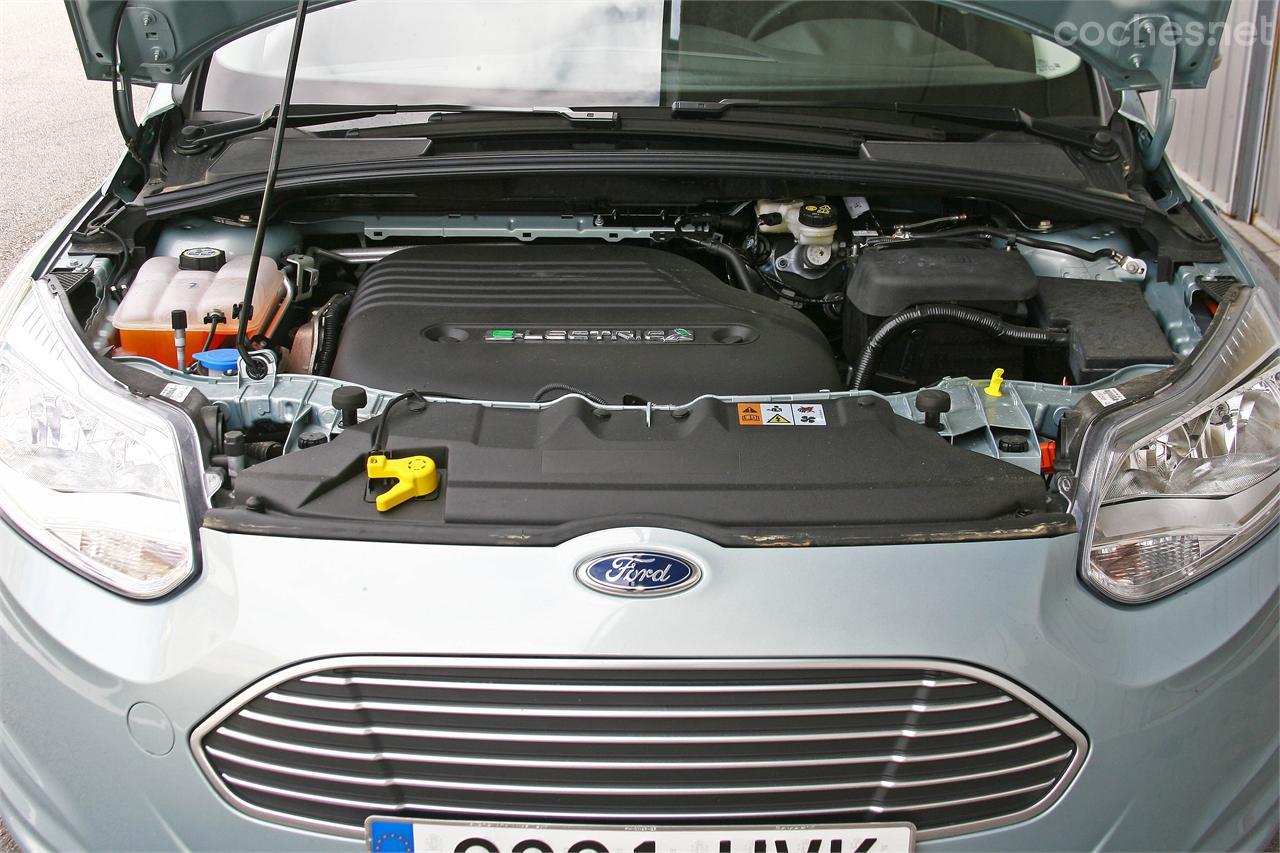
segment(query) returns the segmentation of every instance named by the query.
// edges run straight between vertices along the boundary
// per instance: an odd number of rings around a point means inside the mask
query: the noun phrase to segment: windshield
[[[1093,77],[1078,57],[1058,45],[985,18],[931,2],[904,0],[777,0],[773,2],[715,2],[643,0],[486,0],[462,4],[388,0],[360,0],[311,12],[307,17],[293,99],[297,103],[362,104],[454,103],[493,106],[662,106],[681,99],[761,98],[871,103],[949,103],[1016,106],[1036,116],[1097,114]],[[277,102],[293,24],[289,20],[243,37],[218,49],[210,60],[202,108],[257,114]]]

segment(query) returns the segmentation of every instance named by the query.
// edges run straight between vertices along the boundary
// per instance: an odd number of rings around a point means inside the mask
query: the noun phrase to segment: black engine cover
[[[684,402],[703,394],[787,393],[843,387],[829,345],[811,321],[793,309],[727,285],[693,261],[663,250],[605,244],[457,244],[410,248],[390,256],[370,269],[358,288],[344,326],[332,373],[335,378],[386,390],[422,389],[480,399],[529,400],[547,384],[570,385],[617,403],[626,394],[657,402]]]

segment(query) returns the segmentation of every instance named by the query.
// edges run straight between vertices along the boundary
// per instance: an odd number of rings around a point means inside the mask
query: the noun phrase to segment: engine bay
[[[722,542],[809,544],[837,530],[905,531],[923,524],[947,534],[1019,524],[1066,530],[1072,524],[1054,479],[1071,442],[1072,410],[1107,405],[1113,387],[1174,365],[1192,351],[1232,281],[1211,264],[1162,256],[1140,230],[1102,221],[1062,222],[1027,217],[1002,202],[861,195],[742,200],[710,206],[573,213],[448,213],[281,217],[266,225],[245,332],[252,350],[271,358],[267,377],[249,377],[235,344],[252,257],[252,224],[227,217],[179,217],[160,224],[140,265],[117,273],[82,257],[100,297],[81,301],[87,341],[115,364],[149,375],[199,423],[214,486],[207,523],[234,525],[256,515],[325,525],[330,535],[355,535],[348,525],[374,520],[406,537],[438,542],[483,528],[501,541],[552,542],[583,525],[672,519]]]
[[[861,198],[745,202],[719,213],[532,216],[479,215],[428,217],[420,224],[403,217],[372,217],[355,234],[332,234],[334,227],[357,223],[329,222],[268,226],[268,248],[285,247],[261,258],[249,334],[257,347],[276,351],[289,372],[321,374],[379,389],[429,388],[477,399],[530,399],[543,385],[568,384],[615,403],[625,396],[673,404],[706,393],[782,393],[853,386],[889,392],[919,388],[947,376],[981,376],[1001,367],[1006,378],[1084,384],[1130,364],[1172,365],[1175,340],[1198,324],[1192,315],[1158,318],[1144,290],[1151,269],[1121,228],[1100,223],[1062,229],[1046,219],[1029,226],[998,221],[994,204],[981,216],[963,211],[911,222],[895,221],[920,210],[877,211]],[[191,351],[223,348],[230,342],[249,259],[243,252],[246,232],[214,222],[185,222],[166,228],[135,276],[111,321],[119,336],[114,355],[144,355],[178,368],[171,312],[183,308]],[[900,316],[925,304],[938,307],[927,321]]]

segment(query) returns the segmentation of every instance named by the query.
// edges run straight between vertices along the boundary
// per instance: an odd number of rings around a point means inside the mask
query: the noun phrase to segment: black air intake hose
[[[743,290],[753,294],[764,294],[758,274],[751,267],[744,256],[732,247],[721,242],[708,239],[704,239],[680,233],[681,237],[707,251],[717,255],[725,260],[737,285]]]
[[[317,331],[318,339],[313,374],[329,376],[336,354],[342,325],[353,298],[352,292],[338,294],[330,298],[320,310],[317,320]]]
[[[943,322],[966,326],[1024,346],[1044,347],[1067,346],[1069,338],[1068,332],[1020,326],[1006,322],[997,315],[957,305],[933,303],[912,306],[884,321],[869,338],[857,361],[850,386],[854,390],[867,390],[880,357],[888,343],[900,333],[925,324]]]

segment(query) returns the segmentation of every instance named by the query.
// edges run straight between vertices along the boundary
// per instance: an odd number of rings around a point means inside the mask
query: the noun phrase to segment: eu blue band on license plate
[[[753,826],[711,826],[705,827],[483,823],[459,821],[410,821],[394,818],[370,817],[366,822],[366,841],[372,853],[754,853],[762,849],[772,853],[907,853],[914,849],[915,827],[908,823]]]

